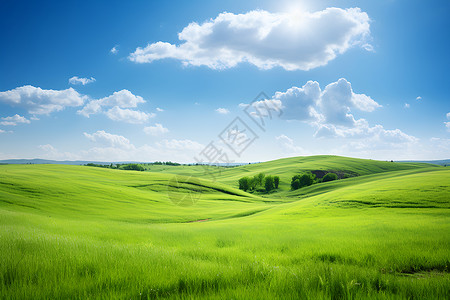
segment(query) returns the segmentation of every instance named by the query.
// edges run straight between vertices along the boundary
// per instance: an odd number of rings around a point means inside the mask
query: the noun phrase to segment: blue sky
[[[206,161],[205,150],[219,149],[231,162],[261,161],[296,155],[331,154],[386,160],[450,158],[450,79],[448,75],[450,46],[450,3],[445,1],[185,1],[28,1],[0,1],[1,48],[0,54],[0,158],[42,158],[62,160],[139,161],[171,160],[183,162]],[[264,131],[253,122],[256,116],[265,120]],[[238,116],[251,131],[232,123]],[[234,130],[224,139],[219,136],[226,128]],[[261,91],[268,97],[251,103]],[[253,114],[246,115],[244,107]]]

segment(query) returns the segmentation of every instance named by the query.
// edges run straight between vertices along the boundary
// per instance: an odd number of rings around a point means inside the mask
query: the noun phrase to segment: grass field
[[[252,299],[358,299],[362,298],[435,299],[448,299],[450,295],[450,168],[425,164],[381,162],[332,156],[291,158],[232,168],[215,168],[213,178],[200,166],[154,166],[147,172],[126,171],[77,166],[51,165],[0,165],[0,297],[6,299],[153,299],[157,298]],[[253,195],[237,190],[237,178],[260,172],[281,177],[280,191],[270,194]],[[355,177],[314,185],[294,191],[289,190],[290,177],[302,170],[332,170],[351,174]],[[174,182],[175,174],[183,175]]]

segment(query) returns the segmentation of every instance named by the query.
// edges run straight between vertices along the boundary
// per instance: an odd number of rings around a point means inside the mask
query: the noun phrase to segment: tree
[[[291,182],[291,189],[295,190],[296,189],[311,185],[315,183],[316,183],[316,175],[311,173],[312,172],[307,171],[307,172],[293,176]]]
[[[327,173],[322,179],[323,182],[326,182],[336,180],[338,179],[338,176],[334,173]]]
[[[299,189],[300,187],[300,181],[301,180],[294,178],[295,177],[294,175],[292,182],[291,183],[291,189],[294,190]]]
[[[277,189],[278,189],[279,184],[279,180],[280,180],[279,176],[273,176],[274,184],[274,188]]]
[[[239,182],[239,189],[246,191],[250,189],[250,181],[251,181],[249,177],[244,177],[240,178],[238,182]]]
[[[264,173],[260,173],[256,175],[255,176],[255,177],[257,185],[262,186],[264,181],[265,174]]]
[[[265,177],[265,188],[266,192],[269,192],[274,189],[274,179],[271,175]]]

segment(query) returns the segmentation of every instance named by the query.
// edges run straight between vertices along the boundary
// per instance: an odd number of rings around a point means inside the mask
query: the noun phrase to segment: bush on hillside
[[[307,171],[302,174],[299,174],[292,177],[291,184],[291,189],[294,190],[307,186],[309,186],[317,182],[316,177],[316,175],[311,173],[312,172]]]
[[[337,180],[338,178],[337,174],[333,173],[327,173],[322,179],[323,182],[334,181],[332,180]]]

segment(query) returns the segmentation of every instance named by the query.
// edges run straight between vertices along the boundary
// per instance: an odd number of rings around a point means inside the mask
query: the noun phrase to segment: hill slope
[[[95,299],[114,298],[133,299],[184,298],[215,299],[277,299],[446,298],[450,292],[449,257],[450,233],[450,169],[423,165],[377,162],[336,157],[294,158],[223,170],[218,183],[198,178],[159,173],[115,170],[77,166],[49,165],[18,165],[0,166],[0,299]],[[319,184],[293,191],[286,190],[261,197],[248,194],[219,182],[232,182],[244,174],[262,172],[275,175],[286,172],[283,178],[288,178],[301,167],[306,169],[343,170],[358,172],[361,176]],[[201,176],[200,167],[177,169]]]

